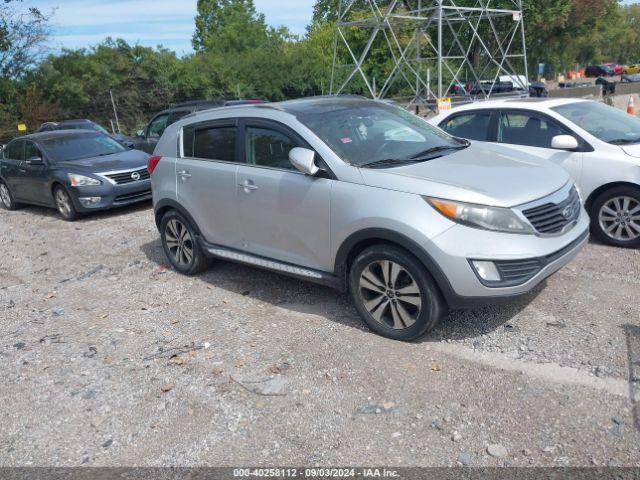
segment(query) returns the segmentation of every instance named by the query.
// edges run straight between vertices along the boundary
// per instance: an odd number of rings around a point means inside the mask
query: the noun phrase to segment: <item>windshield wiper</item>
[[[439,146],[431,148],[417,154],[410,159],[415,160],[424,160],[429,159],[430,156],[439,153],[447,151],[456,150],[454,151],[465,149],[469,147],[470,143],[468,143],[458,146]]]
[[[394,166],[399,166],[412,163],[416,163],[418,160],[410,159],[380,159],[382,160],[377,160],[367,163],[360,165],[360,167],[376,168],[380,168]]]
[[[620,138],[622,139],[618,139],[610,140],[608,143],[615,145],[619,145],[634,144],[640,143],[640,138],[632,139]]]

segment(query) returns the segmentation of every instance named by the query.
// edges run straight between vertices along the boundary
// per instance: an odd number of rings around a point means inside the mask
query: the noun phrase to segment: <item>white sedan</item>
[[[563,166],[574,178],[591,219],[591,232],[602,241],[621,247],[640,247],[640,119],[602,103],[578,99],[540,99],[493,100],[465,105],[443,113],[428,121],[453,135],[471,140],[508,144]]]

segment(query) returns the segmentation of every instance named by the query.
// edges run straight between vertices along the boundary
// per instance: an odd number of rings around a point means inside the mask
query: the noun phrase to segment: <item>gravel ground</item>
[[[7,466],[147,466],[256,465],[533,466],[640,466],[640,301],[640,252],[589,244],[575,261],[528,296],[517,301],[472,311],[454,311],[431,336],[411,344],[390,341],[366,331],[347,297],[326,288],[222,261],[197,278],[186,278],[162,267],[165,260],[148,204],[65,223],[51,211],[30,207],[14,212],[0,211],[0,465]]]

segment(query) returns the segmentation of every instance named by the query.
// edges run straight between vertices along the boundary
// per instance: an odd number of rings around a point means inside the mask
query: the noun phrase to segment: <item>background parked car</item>
[[[603,65],[606,66],[612,69],[615,75],[621,75],[623,72],[625,66],[620,64],[612,63],[607,63]]]
[[[430,119],[431,123],[439,126],[452,135],[468,139],[508,144],[530,154],[533,161],[544,158],[564,167],[574,178],[591,219],[592,232],[602,241],[621,247],[640,247],[640,119],[602,103],[578,99],[542,99],[535,101],[497,100],[462,106]]]
[[[83,129],[96,131],[109,136],[123,145],[128,148],[134,148],[134,144],[133,139],[120,133],[112,133],[97,123],[87,119],[75,119],[58,122],[47,122],[42,124],[38,131],[38,132],[42,132],[58,130],[72,130]]]
[[[625,67],[624,68],[622,73],[625,74],[636,74],[640,73],[640,64],[633,64]]]
[[[614,70],[610,67],[605,65],[588,65],[585,70],[585,76],[589,78],[599,77],[606,76],[614,76],[615,74]]]
[[[65,220],[75,220],[81,213],[121,206],[151,199],[151,188],[146,164],[149,156],[142,151],[128,149],[103,133],[86,130],[57,130],[49,132],[43,132],[16,138],[7,145],[0,160],[0,203],[5,209],[12,210],[24,203],[56,208]]]
[[[187,115],[199,111],[227,106],[246,104],[264,103],[264,100],[259,99],[237,100],[196,100],[179,103],[155,115],[146,127],[136,132],[136,137],[133,141],[135,148],[142,150],[148,153],[152,154],[160,138],[167,127]]]
[[[640,73],[635,73],[637,74],[626,74],[622,75],[621,79],[621,83],[636,83],[640,82]]]

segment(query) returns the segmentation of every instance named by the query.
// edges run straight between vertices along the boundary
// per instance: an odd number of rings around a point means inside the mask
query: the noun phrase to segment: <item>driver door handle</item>
[[[178,176],[179,176],[183,179],[191,178],[192,176],[187,170],[184,170],[177,172]]]
[[[259,189],[259,187],[249,180],[247,180],[241,184],[237,184],[239,188],[243,188],[245,192],[250,193],[248,192],[254,191]]]

